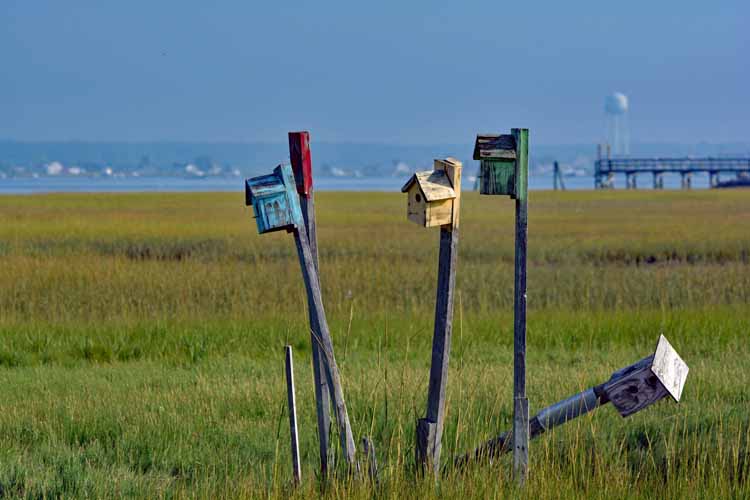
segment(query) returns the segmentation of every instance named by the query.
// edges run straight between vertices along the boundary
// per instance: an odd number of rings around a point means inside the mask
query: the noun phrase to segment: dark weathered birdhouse
[[[679,402],[689,368],[665,337],[661,335],[654,355],[647,358],[638,363],[612,375],[613,382],[604,385],[604,391],[609,399],[624,418],[650,405],[668,395]]]
[[[259,233],[261,234],[285,229],[290,231],[299,226],[299,222],[302,218],[298,197],[295,188],[295,182],[291,167],[287,165],[280,165],[275,168],[272,174],[247,179],[245,184],[246,200],[246,205],[252,205]]]
[[[448,158],[444,160],[435,160],[435,170],[414,173],[402,188],[401,191],[408,194],[407,216],[409,220],[425,227],[441,226],[454,223],[457,219],[458,205],[458,199],[460,195],[460,180],[461,162],[452,158]]]
[[[480,160],[480,193],[491,195],[509,195],[512,199],[517,197],[518,177],[516,164],[517,156],[516,140],[514,136],[509,134],[497,135],[477,135],[473,156],[474,160]]]

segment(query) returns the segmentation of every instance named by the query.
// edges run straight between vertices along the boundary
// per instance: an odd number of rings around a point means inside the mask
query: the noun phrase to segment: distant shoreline
[[[243,192],[243,177],[210,177],[197,179],[174,177],[61,177],[17,178],[0,179],[0,195],[21,195],[51,193],[154,192]],[[315,189],[319,191],[388,192],[398,192],[408,176],[369,177],[316,177]],[[594,185],[593,176],[564,177],[566,188],[570,190],[592,190]],[[530,190],[553,190],[553,176],[545,174],[530,176]],[[676,176],[665,176],[665,189],[680,189],[680,177]],[[694,176],[693,189],[704,189],[708,187],[708,176]],[[651,178],[644,174],[639,180],[638,186],[642,189],[651,189]],[[468,176],[463,183],[463,190],[473,190],[474,177]],[[615,186],[620,189],[624,188],[624,179],[616,179]]]

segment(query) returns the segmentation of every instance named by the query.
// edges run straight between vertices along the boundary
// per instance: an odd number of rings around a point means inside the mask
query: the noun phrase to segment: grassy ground
[[[353,482],[340,474],[322,486],[315,478],[317,449],[304,293],[291,235],[258,235],[240,194],[122,194],[0,197],[0,497],[274,497],[324,495],[332,497],[479,497],[580,498],[670,497],[739,498],[750,496],[750,192],[697,191],[693,192],[624,192],[532,193],[530,202],[528,390],[533,411],[607,378],[613,371],[648,355],[663,332],[692,368],[680,405],[664,401],[624,421],[608,406],[539,438],[531,446],[531,476],[525,493],[514,489],[509,457],[462,472],[448,469],[440,484],[413,477],[414,422],[424,411],[431,339],[438,234],[406,222],[404,198],[397,194],[321,193],[317,200],[323,292],[356,437],[372,436],[382,471],[381,485]],[[510,426],[512,373],[513,204],[506,199],[470,195],[463,202],[455,326],[443,458],[446,462]],[[281,347],[287,342],[295,347],[303,470],[303,487],[292,490]]]

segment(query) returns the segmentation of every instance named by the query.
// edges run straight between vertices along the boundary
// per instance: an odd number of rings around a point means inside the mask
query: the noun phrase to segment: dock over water
[[[708,173],[710,188],[720,187],[720,174],[731,174],[738,180],[750,178],[750,158],[735,157],[673,158],[605,158],[599,157],[595,162],[595,189],[613,188],[615,174],[624,174],[626,179],[626,188],[631,189],[637,188],[637,174],[652,173],[654,190],[664,188],[663,175],[669,173],[679,174],[681,178],[681,188],[690,190],[693,173]]]

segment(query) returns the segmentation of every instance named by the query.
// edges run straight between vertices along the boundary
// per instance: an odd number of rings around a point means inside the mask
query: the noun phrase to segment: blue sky
[[[309,128],[317,141],[435,144],[467,142],[478,131],[501,131],[518,126],[530,127],[533,141],[544,144],[592,143],[602,138],[604,129],[603,100],[615,89],[629,95],[631,137],[634,142],[725,142],[750,140],[750,5],[749,1],[509,2],[455,2],[199,1],[82,1],[5,0],[0,3],[0,138],[26,140],[118,140],[284,141],[288,130]]]

